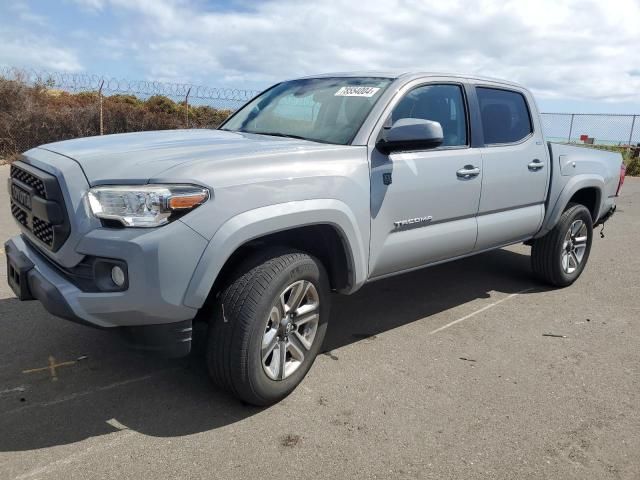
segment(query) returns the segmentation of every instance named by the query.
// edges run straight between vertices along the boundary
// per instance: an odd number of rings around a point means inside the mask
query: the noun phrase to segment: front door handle
[[[528,169],[532,171],[537,171],[543,168],[545,166],[544,165],[541,160],[537,159],[534,159],[533,161],[528,164]]]
[[[480,168],[476,167],[472,165],[466,165],[462,168],[456,171],[456,173],[458,178],[468,179],[476,177],[480,174]]]

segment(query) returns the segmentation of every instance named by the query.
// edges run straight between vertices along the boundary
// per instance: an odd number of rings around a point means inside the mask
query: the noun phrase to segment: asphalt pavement
[[[126,349],[119,337],[50,316],[37,302],[18,302],[7,287],[4,251],[0,257],[0,479],[250,479],[274,478],[489,479],[639,479],[640,467],[640,178],[627,178],[616,214],[606,226],[604,240],[596,234],[587,270],[572,287],[555,291],[531,279],[528,246],[515,246],[367,285],[352,297],[335,297],[325,349],[304,381],[290,397],[268,409],[244,406],[211,385],[200,357],[169,361]],[[6,189],[0,186],[0,241],[18,232],[10,217]],[[0,185],[5,185],[9,167],[0,167]]]

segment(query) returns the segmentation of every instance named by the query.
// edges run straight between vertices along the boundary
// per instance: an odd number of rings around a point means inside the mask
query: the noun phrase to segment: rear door
[[[428,83],[417,81],[405,87],[394,104],[383,113],[387,126],[401,118],[418,118],[438,121],[442,125],[445,141],[441,147],[429,150],[398,152],[387,155],[372,147],[371,152],[371,228],[370,277],[379,277],[469,253],[473,250],[477,234],[476,215],[480,199],[482,175],[481,155],[477,149],[470,147],[469,118],[465,89],[462,84],[432,81]]]
[[[527,239],[534,235],[540,227],[543,217],[549,171],[548,156],[533,99],[526,90],[489,85],[476,85],[475,89],[482,127],[484,146],[481,150],[483,170],[482,192],[478,214],[478,238],[474,249],[478,251]]]

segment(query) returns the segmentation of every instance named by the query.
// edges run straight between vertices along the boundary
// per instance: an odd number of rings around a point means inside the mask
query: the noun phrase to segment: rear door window
[[[533,132],[529,110],[526,100],[522,94],[515,91],[482,87],[476,88],[481,114],[485,144],[498,144],[515,143],[524,139]]]

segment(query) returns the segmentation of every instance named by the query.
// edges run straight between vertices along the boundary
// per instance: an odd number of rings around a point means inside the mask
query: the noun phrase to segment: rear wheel
[[[533,270],[537,277],[546,282],[558,287],[563,287],[572,284],[580,275],[584,269],[589,257],[593,234],[593,228],[591,214],[585,206],[578,204],[570,204],[562,215],[556,226],[547,234],[533,243],[531,257]]]
[[[291,392],[302,380],[315,360],[326,332],[329,301],[329,286],[326,272],[321,263],[306,253],[294,251],[274,250],[248,260],[231,278],[219,296],[218,312],[211,321],[207,350],[207,361],[211,377],[216,384],[248,403],[261,406],[277,402]]]

